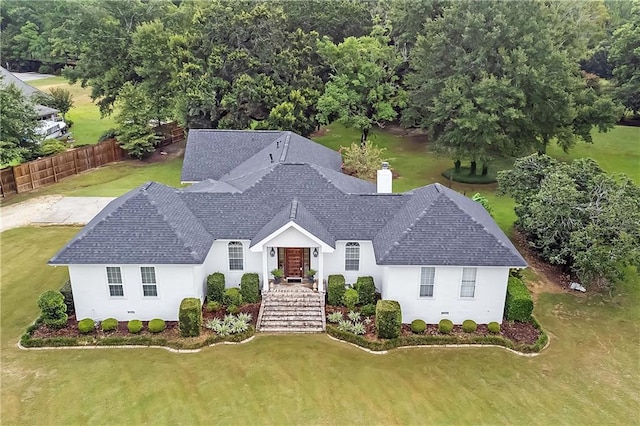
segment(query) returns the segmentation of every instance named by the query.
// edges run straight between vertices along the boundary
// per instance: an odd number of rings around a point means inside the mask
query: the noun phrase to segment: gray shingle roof
[[[526,266],[525,261],[481,205],[439,184],[430,185],[402,194],[375,194],[375,184],[354,178],[318,164],[280,162],[291,147],[285,146],[289,132],[265,132],[271,139],[270,144],[281,137],[278,149],[284,144],[278,161],[263,163],[264,149],[254,143],[255,152],[262,160],[250,156],[233,169],[222,174],[219,179],[206,180],[184,190],[177,190],[158,184],[146,184],[114,201],[92,221],[64,248],[50,262],[54,264],[93,263],[202,263],[214,239],[245,239],[257,243],[291,220],[334,248],[336,240],[372,240],[377,264],[392,265],[518,266]],[[263,141],[268,138],[262,134],[259,139]]]
[[[106,263],[127,264],[199,264],[203,262],[213,242],[211,235],[206,231],[186,206],[178,194],[178,190],[155,183],[147,183],[115,200],[106,207],[63,248],[50,260],[50,264],[102,264]]]

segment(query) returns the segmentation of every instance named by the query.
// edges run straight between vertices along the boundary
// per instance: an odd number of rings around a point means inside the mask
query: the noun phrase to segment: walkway
[[[114,197],[66,197],[59,195],[48,195],[35,198],[16,204],[0,208],[0,232],[17,227],[32,225],[83,225],[87,223],[101,211]]]
[[[324,293],[315,292],[302,284],[296,285],[277,285],[263,296],[257,327],[260,332],[310,333],[323,332],[325,328],[324,313]]]

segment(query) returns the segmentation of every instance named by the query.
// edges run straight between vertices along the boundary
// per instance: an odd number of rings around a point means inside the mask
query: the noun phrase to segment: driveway
[[[0,208],[0,232],[17,227],[31,225],[83,225],[87,223],[101,211],[115,197],[66,197],[59,195],[49,195],[32,199],[13,205]]]
[[[44,74],[32,72],[23,73],[17,72],[12,72],[13,75],[21,80],[25,82],[42,79],[52,77],[54,77],[54,75],[48,74]]]

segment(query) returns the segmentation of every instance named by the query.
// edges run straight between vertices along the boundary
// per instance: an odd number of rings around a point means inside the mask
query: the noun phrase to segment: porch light
[[[313,256],[316,257],[318,257],[318,251],[317,247],[315,248],[314,248],[313,252]]]
[[[273,257],[275,256],[275,249],[272,247],[270,250],[270,256]]]

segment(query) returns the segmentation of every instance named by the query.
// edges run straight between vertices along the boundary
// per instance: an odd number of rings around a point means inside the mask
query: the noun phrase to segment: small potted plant
[[[316,272],[316,271],[312,269],[308,269],[307,274],[308,279],[313,280],[315,276]]]
[[[275,284],[276,283],[280,283],[281,280],[284,274],[282,269],[275,269],[271,271],[272,276],[273,275]]]

